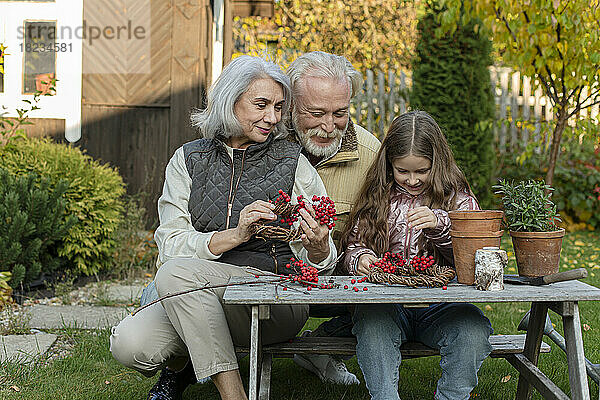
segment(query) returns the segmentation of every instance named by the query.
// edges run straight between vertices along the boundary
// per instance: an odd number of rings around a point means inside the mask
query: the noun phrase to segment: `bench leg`
[[[590,398],[586,372],[584,350],[580,321],[578,306],[578,302],[573,302],[573,315],[562,315],[564,329],[569,375],[569,379],[571,390],[571,394],[573,399],[589,400]]]
[[[251,309],[251,321],[250,344],[250,366],[249,389],[249,400],[258,400],[259,376],[258,366],[260,361],[261,351],[259,332],[259,305],[253,305]]]
[[[548,307],[548,303],[538,302],[533,302],[532,304],[526,339],[524,347],[523,354],[532,364],[533,366],[537,366],[539,353],[543,335],[543,330]],[[527,380],[523,374],[520,374],[517,389],[516,400],[528,400],[531,398],[533,387]]]
[[[272,354],[267,354],[263,353],[261,369],[260,381],[259,400],[269,400],[270,394],[271,368],[272,366]]]

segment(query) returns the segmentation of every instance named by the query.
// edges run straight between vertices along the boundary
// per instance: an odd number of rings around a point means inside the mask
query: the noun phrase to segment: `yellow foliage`
[[[252,17],[246,18],[236,18],[234,25],[234,42],[238,43],[239,53],[262,55],[269,53],[273,59],[284,67],[300,54],[309,51],[319,50],[346,56],[357,69],[400,70],[409,67],[417,36],[416,23],[416,10],[421,2],[370,0],[342,0],[315,2],[311,0],[282,0],[275,3],[275,15],[271,18]]]
[[[573,218],[563,213],[561,216],[562,222],[558,225],[563,228],[568,232],[573,232],[585,230],[594,230],[594,227],[589,224],[585,222],[575,222]]]
[[[2,309],[5,305],[13,302],[12,295],[12,289],[8,283],[11,278],[11,272],[0,272],[0,309]]]
[[[0,74],[4,74],[4,59],[6,47],[2,44],[0,44]]]

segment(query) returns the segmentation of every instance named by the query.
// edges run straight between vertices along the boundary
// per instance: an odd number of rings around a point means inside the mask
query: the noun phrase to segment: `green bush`
[[[553,183],[555,190],[553,194],[553,200],[557,206],[566,229],[571,231],[584,228],[593,229],[600,229],[600,134],[595,126],[588,127],[582,122],[578,128],[567,128],[561,147],[561,154],[557,161]],[[499,162],[496,174],[500,177],[513,180],[540,179],[545,177],[545,170],[540,170],[540,165],[547,165],[546,152],[534,150],[544,144],[531,141],[522,153],[515,153],[498,155]]]
[[[121,197],[124,193],[124,183],[116,169],[101,164],[75,147],[64,144],[53,143],[49,139],[17,138],[0,149],[0,163],[13,174],[24,175],[33,172],[49,179],[51,186],[56,187],[61,179],[67,179],[70,183],[65,195],[67,201],[66,208],[68,214],[76,216],[78,221],[70,230],[57,250],[59,256],[69,260],[76,273],[90,275],[109,268],[112,264],[111,260],[115,247],[114,233],[121,219],[123,208]]]
[[[147,219],[146,209],[141,205],[143,202],[143,196],[139,195],[132,196],[127,194],[124,198],[125,210],[121,221],[116,231],[115,237],[117,244],[114,254],[113,261],[113,266],[110,271],[110,276],[120,279],[130,280],[140,276],[145,273],[153,273],[156,267],[156,259],[158,255],[158,250],[153,238],[153,232],[144,230]]]
[[[66,202],[64,196],[69,185],[66,180],[59,180],[53,188],[49,179],[40,177],[33,173],[22,176],[16,176],[0,168],[0,236],[0,271],[10,271],[12,276],[10,284],[14,289],[22,284],[27,284],[39,277],[43,273],[52,273],[64,264],[67,260],[57,255],[57,247],[77,221],[76,217],[66,213]]]
[[[493,167],[493,132],[494,104],[488,68],[491,64],[491,41],[477,30],[473,22],[468,25],[458,27],[453,34],[437,38],[434,32],[438,25],[435,20],[436,10],[430,5],[427,12],[418,22],[419,39],[416,48],[416,59],[413,65],[413,83],[410,102],[412,108],[426,111],[434,117],[444,132],[452,149],[458,165],[465,174],[482,207],[489,208],[492,198],[491,190]]]

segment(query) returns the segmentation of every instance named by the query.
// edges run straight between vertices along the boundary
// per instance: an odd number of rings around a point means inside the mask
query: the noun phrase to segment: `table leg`
[[[269,400],[270,396],[270,386],[272,363],[272,354],[265,353],[262,357],[260,372],[260,381],[259,396],[259,400]]]
[[[539,353],[543,335],[543,330],[549,304],[541,302],[532,302],[530,317],[523,354],[532,364],[537,366]],[[527,400],[531,398],[533,387],[526,379],[523,375],[520,374],[517,389],[516,400]]]
[[[249,389],[249,400],[258,400],[259,378],[260,355],[261,351],[260,345],[259,318],[259,306],[254,304],[251,308],[251,321],[250,344],[250,366]]]
[[[578,306],[578,302],[572,302],[572,315],[562,315],[565,338],[571,393],[573,399],[589,400],[590,398],[585,363],[584,349],[580,321]]]

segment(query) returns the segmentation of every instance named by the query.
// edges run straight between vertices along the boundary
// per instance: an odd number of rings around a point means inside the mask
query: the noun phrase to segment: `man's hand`
[[[432,228],[436,228],[438,221],[436,216],[430,208],[426,206],[421,206],[408,211],[407,216],[408,224],[409,228],[419,229]]]
[[[359,258],[358,264],[357,266],[356,275],[368,275],[370,271],[370,265],[379,260],[377,257],[371,254],[367,253],[368,254],[362,254]]]
[[[257,200],[241,209],[238,225],[235,229],[235,234],[242,244],[251,238],[251,233],[248,231],[251,224],[262,219],[269,221],[277,220],[277,216],[272,211],[275,206],[271,203],[261,200]]]
[[[326,259],[330,252],[329,241],[329,230],[326,225],[319,224],[315,219],[315,212],[311,205],[307,205],[308,209],[301,208],[299,211],[301,217],[300,221],[300,225],[303,232],[301,238],[303,245],[307,251],[309,260],[313,263],[318,263]]]

